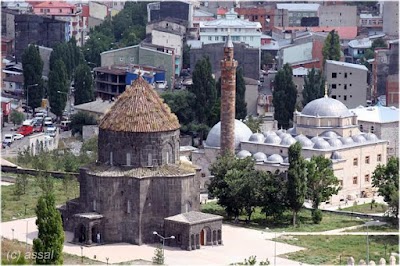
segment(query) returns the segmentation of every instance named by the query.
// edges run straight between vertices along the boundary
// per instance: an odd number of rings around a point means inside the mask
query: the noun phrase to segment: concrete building
[[[176,19],[169,17],[159,21],[154,21],[146,25],[146,34],[151,34],[152,30],[155,28],[163,28],[171,30],[178,32],[182,35],[184,35],[185,34],[187,29],[186,22],[182,20]]]
[[[233,42],[242,42],[248,45],[249,47],[258,48],[261,46],[261,24],[258,22],[252,22],[247,20],[239,19],[237,13],[231,10],[225,14],[225,18],[222,18],[211,21],[200,22],[200,41],[204,44],[225,43],[229,30]]]
[[[372,44],[372,41],[368,38],[362,38],[364,39],[359,39],[353,40],[348,43],[348,55],[346,55],[346,62],[353,63],[358,63],[362,57],[364,57],[365,52],[366,50],[371,48]]]
[[[24,14],[15,15],[15,52],[16,60],[20,61],[24,50],[30,44],[34,44],[47,47],[52,47],[61,42],[69,41],[69,22],[67,22],[53,18],[35,15]]]
[[[192,2],[176,1],[170,1],[166,2],[164,1],[159,2],[149,3],[147,6],[147,14],[148,22],[158,21],[166,19],[168,17],[181,20],[186,21],[188,27],[193,27],[193,21],[194,5]]]
[[[393,106],[388,107],[377,104],[378,105],[367,107],[359,106],[359,107],[349,110],[357,115],[357,117],[360,131],[362,132],[375,134],[378,138],[388,141],[387,152],[388,156],[398,156],[399,150],[399,109]]]
[[[383,5],[383,32],[386,34],[395,38],[399,38],[399,2],[397,1],[385,1]]]
[[[222,245],[222,217],[199,212],[200,205],[199,176],[198,171],[193,165],[179,161],[179,123],[177,118],[150,85],[143,79],[139,77],[117,100],[100,122],[98,142],[99,150],[97,163],[81,168],[78,180],[80,184],[80,195],[59,208],[65,230],[74,232],[74,244],[83,244],[124,242],[139,245],[160,242],[159,235],[168,236],[174,235],[175,238],[168,241],[167,245],[176,246],[186,250],[194,250],[206,245]]]
[[[1,35],[13,40],[13,44],[14,46],[15,32],[15,16],[19,14],[19,13],[12,10],[6,8],[2,8],[1,13],[1,23],[2,21],[1,28]]]
[[[235,58],[238,62],[238,67],[242,67],[244,77],[247,77],[258,80],[259,79],[260,65],[260,52],[259,48],[252,48],[243,43],[237,43],[233,42],[234,47],[235,51]],[[220,71],[220,66],[219,62],[223,59],[223,54],[220,52],[223,48],[224,43],[220,42],[220,43],[202,45],[194,46],[190,49],[190,64],[193,69],[197,61],[203,59],[204,56],[208,56],[211,64],[213,73],[215,74],[218,79]]]
[[[395,75],[390,75],[387,77],[386,84],[386,105],[389,106],[394,106],[398,108],[399,106],[399,74],[393,74]]]
[[[365,105],[367,100],[367,93],[369,86],[367,80],[368,69],[363,65],[354,64],[330,60],[326,60],[325,73],[326,80],[329,85],[330,89],[330,95],[333,99],[337,99],[349,108],[354,108],[360,105]]]
[[[302,23],[302,18],[318,18],[320,5],[318,4],[313,4],[295,3],[285,4],[287,3],[283,3],[281,4],[277,4],[277,9],[279,9],[288,10],[289,24],[289,26],[303,26]],[[314,26],[318,26],[318,22],[317,25],[312,25]]]
[[[343,5],[338,5],[330,6],[322,5],[319,9],[319,26],[357,26],[357,6]]]
[[[22,96],[23,94],[23,88],[24,80],[23,75],[12,75],[14,76],[5,77],[3,80],[4,86],[2,89],[4,92],[19,96]]]
[[[382,15],[366,14],[360,14],[359,17],[359,21],[358,25],[360,33],[361,32],[366,32],[367,34],[370,32],[382,32],[383,28],[383,20]]]
[[[308,103],[301,112],[294,112],[293,128],[286,130],[277,130],[252,134],[250,130],[239,121],[236,122],[235,131],[236,157],[241,158],[252,156],[256,162],[256,169],[273,172],[278,171],[285,173],[289,167],[288,156],[289,146],[299,141],[302,146],[302,156],[308,160],[313,156],[321,155],[331,160],[334,173],[340,183],[340,189],[338,195],[331,196],[330,203],[336,204],[347,199],[352,199],[360,197],[372,197],[376,191],[371,182],[372,174],[378,164],[385,164],[387,160],[387,141],[379,139],[375,134],[360,132],[356,115],[350,111],[339,101],[326,96]],[[220,125],[216,124],[210,131],[203,149],[192,152],[192,159],[195,164],[201,166],[201,174],[207,179],[210,175],[208,167],[215,161],[220,149],[220,145],[218,141],[220,137]]]
[[[245,99],[246,105],[247,115],[252,116],[257,116],[257,102],[259,91],[259,80],[254,79],[250,78],[244,77],[245,85],[246,89],[245,94]]]

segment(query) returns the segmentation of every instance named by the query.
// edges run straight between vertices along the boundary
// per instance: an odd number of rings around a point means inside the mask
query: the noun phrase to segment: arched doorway
[[[200,235],[200,245],[209,245],[213,244],[210,242],[212,241],[211,230],[209,227],[205,227],[201,230]]]
[[[79,243],[83,243],[86,242],[86,229],[84,225],[82,224],[81,224],[76,228],[75,233],[76,233],[75,237]]]
[[[98,225],[93,225],[93,226],[91,230],[92,239],[92,243],[98,243],[97,236],[99,233],[100,239],[99,241],[101,241],[101,237],[100,232]]]

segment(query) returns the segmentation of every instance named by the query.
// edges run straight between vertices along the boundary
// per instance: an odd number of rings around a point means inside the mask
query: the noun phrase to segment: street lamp
[[[275,230],[274,235],[274,240],[275,238],[274,245],[274,266],[276,266],[276,256],[277,258],[276,253],[277,249],[276,247],[277,243],[276,238],[277,240],[277,233]],[[271,230],[267,227],[266,226],[265,231],[267,231],[271,232]],[[284,231],[280,232],[283,234],[286,232]]]
[[[365,222],[365,226],[367,227],[367,232],[366,236],[367,246],[367,260],[366,262],[368,266],[369,263],[369,225],[379,224],[380,222],[379,220],[375,221],[372,218],[371,221]]]
[[[162,250],[163,258],[165,261],[164,256],[164,250],[165,240],[171,239],[175,239],[175,236],[173,236],[165,237],[159,234],[155,231],[153,231],[153,235],[157,235],[158,237],[162,239]]]
[[[83,264],[83,247],[81,244],[81,261]]]
[[[28,105],[29,101],[29,88],[38,86],[40,84],[35,83],[37,84],[28,85],[27,88],[26,92],[27,92],[26,104],[27,108],[27,119],[29,115],[28,108],[29,110],[29,103]]]

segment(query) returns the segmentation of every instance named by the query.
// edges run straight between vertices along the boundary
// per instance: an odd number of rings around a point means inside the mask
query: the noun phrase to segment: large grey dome
[[[238,120],[235,120],[235,148],[238,148],[240,143],[243,141],[247,141],[253,133],[252,132],[244,123]],[[213,126],[208,135],[205,144],[205,146],[212,147],[220,147],[221,129],[221,122],[218,122],[217,124]]]
[[[315,143],[320,140],[323,140],[323,138],[318,136],[314,136],[316,137],[311,138],[311,140],[314,144]]]
[[[302,115],[313,116],[318,117],[316,116],[325,117],[341,117],[339,116],[346,117],[351,116],[353,115],[342,102],[338,101],[338,100],[327,97],[323,97],[312,101],[307,104],[304,108],[301,113]]]
[[[246,158],[247,157],[251,157],[252,155],[249,151],[245,150],[240,150],[242,151],[238,152],[236,156],[240,159]]]
[[[321,133],[321,137],[328,138],[337,138],[338,136],[336,132],[332,131],[323,131],[325,132]]]
[[[255,133],[251,135],[249,139],[250,143],[251,142],[263,143],[265,139],[264,135],[260,133]]]
[[[254,154],[253,157],[257,162],[265,162],[267,161],[267,157],[266,154],[265,154],[261,152],[258,152]]]
[[[292,137],[292,135],[288,133],[285,132],[285,133],[280,134],[279,136],[283,141],[283,139],[288,137]]]
[[[365,137],[367,141],[377,141],[379,140],[377,136],[375,134],[371,133],[367,133],[365,136]]]
[[[281,138],[279,136],[275,135],[268,135],[265,140],[265,143],[272,144],[279,144],[281,142]]]
[[[365,137],[361,134],[356,135],[352,136],[352,139],[355,141],[353,142],[359,143],[367,142],[366,141]]]
[[[282,163],[284,161],[282,157],[283,156],[281,156],[278,154],[274,154],[272,155],[267,158],[267,162],[272,163]]]
[[[326,141],[330,144],[331,147],[340,147],[344,144],[337,138],[333,138]]]
[[[311,147],[315,144],[312,141],[305,136],[301,134],[295,137],[295,139],[300,143],[302,147]]]
[[[292,136],[287,136],[283,138],[281,143],[279,144],[282,145],[289,146],[295,143],[296,142],[296,138],[295,140]]]
[[[313,147],[315,149],[327,149],[331,148],[331,147],[328,142],[322,139],[317,141],[316,141]]]
[[[352,138],[350,137],[344,137],[340,138],[340,139],[343,144],[343,145],[347,145],[354,144],[354,142]]]
[[[287,131],[287,133],[291,134],[292,135],[296,135],[296,128],[292,127],[293,128],[289,128]]]
[[[272,131],[268,131],[264,133],[265,138],[266,137],[270,135],[277,135],[276,132]]]

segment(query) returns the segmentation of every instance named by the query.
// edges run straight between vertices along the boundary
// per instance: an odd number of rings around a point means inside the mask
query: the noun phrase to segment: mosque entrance
[[[81,224],[77,227],[76,232],[76,240],[77,238],[79,243],[84,243],[86,240],[86,229],[84,225],[82,224]]]
[[[205,245],[205,232],[204,228],[201,232],[200,237],[200,245]]]

